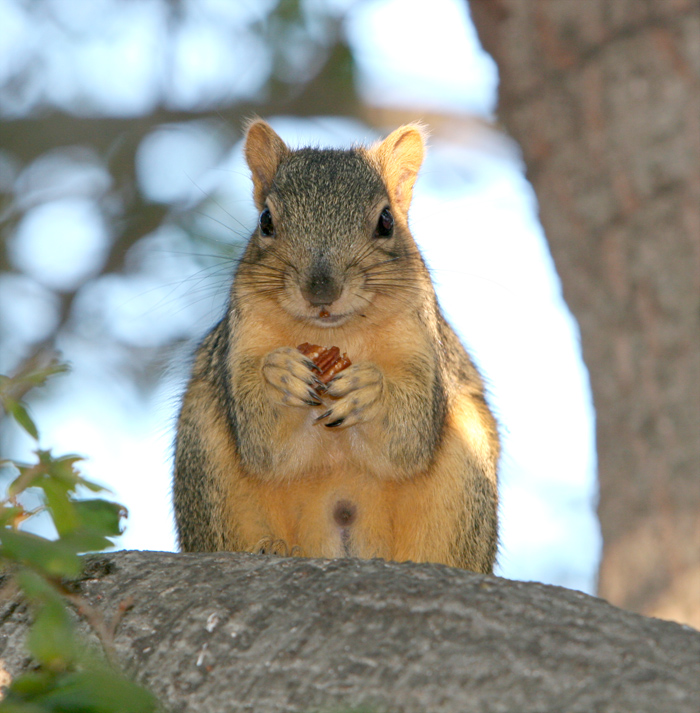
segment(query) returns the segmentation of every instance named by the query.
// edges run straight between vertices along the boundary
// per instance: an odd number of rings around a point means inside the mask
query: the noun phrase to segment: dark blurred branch
[[[252,115],[290,114],[298,116],[326,115],[360,116],[362,112],[353,77],[353,62],[349,47],[340,40],[332,49],[319,73],[290,98],[290,87],[274,80],[269,88],[269,100],[258,102],[242,102],[219,108],[185,111],[159,107],[147,116],[136,118],[104,117],[82,117],[55,110],[37,116],[4,121],[0,126],[0,144],[26,164],[56,147],[80,144],[92,146],[100,155],[107,155],[124,140],[134,152],[142,139],[156,127],[166,124],[205,120],[217,124],[224,124],[234,129],[234,136],[238,136],[244,121]]]

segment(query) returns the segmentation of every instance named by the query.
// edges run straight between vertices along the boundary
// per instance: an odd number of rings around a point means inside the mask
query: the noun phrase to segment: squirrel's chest
[[[320,473],[337,472],[341,474],[358,469],[362,471],[371,470],[371,463],[367,462],[364,446],[365,436],[363,427],[339,428],[329,428],[316,419],[327,409],[325,405],[301,412],[293,419],[287,418],[285,426],[278,433],[279,441],[271,459],[275,464],[273,478],[281,480],[305,480],[310,476]]]

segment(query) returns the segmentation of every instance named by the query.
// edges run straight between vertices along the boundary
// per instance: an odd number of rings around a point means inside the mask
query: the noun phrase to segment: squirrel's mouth
[[[322,308],[317,315],[313,319],[316,323],[323,326],[328,325],[326,326],[336,325],[340,322],[347,320],[351,315],[350,313],[332,314],[326,308]]]

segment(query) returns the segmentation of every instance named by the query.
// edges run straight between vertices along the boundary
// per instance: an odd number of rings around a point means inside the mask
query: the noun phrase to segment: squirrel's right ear
[[[254,185],[254,199],[258,210],[263,210],[266,197],[270,190],[280,162],[289,153],[289,149],[268,123],[261,119],[253,119],[247,126],[244,152],[247,163],[251,171]]]

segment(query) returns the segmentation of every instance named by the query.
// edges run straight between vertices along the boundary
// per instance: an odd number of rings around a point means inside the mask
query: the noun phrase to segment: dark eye
[[[389,208],[384,208],[381,213],[375,230],[375,237],[382,238],[387,238],[393,235],[394,220]]]
[[[270,237],[274,236],[274,227],[270,211],[269,209],[264,209],[260,215],[259,219],[259,223],[260,231],[263,236]]]

